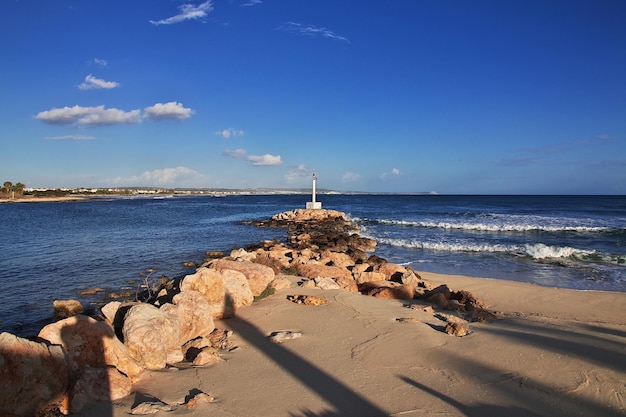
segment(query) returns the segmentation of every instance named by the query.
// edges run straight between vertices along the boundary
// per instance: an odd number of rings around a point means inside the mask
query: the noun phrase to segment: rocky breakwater
[[[331,210],[296,210],[278,214],[267,220],[247,222],[258,227],[278,227],[287,229],[287,239],[262,242],[246,249],[235,249],[227,256],[208,259],[193,273],[180,279],[167,281],[147,290],[141,301],[124,302],[113,301],[103,306],[100,314],[90,317],[74,302],[54,302],[60,320],[42,328],[36,340],[24,339],[8,333],[0,333],[0,378],[4,386],[0,393],[0,416],[50,416],[77,412],[90,402],[115,400],[130,395],[134,384],[146,374],[146,370],[157,371],[172,367],[206,366],[220,361],[220,351],[235,349],[229,339],[231,332],[215,328],[214,320],[232,318],[238,309],[251,305],[254,301],[293,284],[285,275],[298,275],[298,285],[322,289],[341,289],[374,297],[424,301],[428,304],[407,303],[407,307],[429,308],[432,303],[437,309],[455,311],[455,315],[437,313],[449,324],[444,331],[459,336],[467,334],[466,320],[490,320],[494,318],[477,298],[465,291],[452,291],[444,285],[434,288],[410,268],[394,264],[367,252],[375,251],[376,241],[359,236],[357,226],[346,220],[343,213]],[[180,406],[194,407],[213,398],[193,387],[188,387],[197,397],[183,400],[176,405],[156,404],[157,409],[150,410],[151,404],[138,404],[133,414],[148,413]],[[291,299],[309,305],[308,301],[290,294]]]
[[[251,248],[255,261],[270,266],[278,273],[296,274],[304,279],[300,284],[305,287],[315,287],[323,289],[341,289],[379,298],[414,300],[422,300],[440,309],[461,312],[471,321],[487,321],[495,317],[484,308],[484,303],[467,291],[452,291],[445,285],[434,287],[420,277],[418,273],[409,267],[391,263],[377,255],[369,254],[376,249],[376,241],[359,235],[359,229],[357,225],[345,219],[345,213],[333,210],[298,209],[274,215],[270,220],[253,221],[244,223],[260,227],[286,228],[288,236],[284,243],[276,240],[264,242],[263,247]]]

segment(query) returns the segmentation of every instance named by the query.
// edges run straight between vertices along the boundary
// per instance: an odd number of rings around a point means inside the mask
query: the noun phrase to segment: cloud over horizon
[[[165,19],[156,21],[150,20],[150,23],[156,26],[173,24],[182,22],[186,20],[194,20],[204,18],[207,14],[213,10],[213,0],[209,0],[198,5],[189,4],[189,3],[179,6],[180,13]]]
[[[152,186],[165,186],[175,184],[179,185],[190,184],[198,184],[204,178],[203,175],[192,169],[182,166],[177,166],[179,167],[171,168],[158,169],[151,171],[144,171],[141,175],[124,178],[125,177],[118,177],[108,182],[118,185]]]
[[[81,135],[65,135],[63,136],[47,137],[43,138],[47,140],[66,141],[76,141],[87,140],[91,140],[95,139],[95,136]]]

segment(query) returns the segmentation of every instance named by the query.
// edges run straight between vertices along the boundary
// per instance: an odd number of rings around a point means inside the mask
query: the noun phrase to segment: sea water
[[[175,196],[171,198],[108,198],[81,202],[0,204],[0,286],[0,330],[24,336],[36,334],[39,328],[51,319],[52,303],[54,299],[79,299],[87,304],[103,300],[108,294],[119,290],[140,291],[141,285],[162,276],[179,277],[194,271],[182,265],[187,261],[202,263],[207,250],[229,251],[268,239],[285,238],[285,229],[260,229],[240,223],[246,220],[265,219],[276,213],[304,207],[309,195],[230,195],[220,198],[205,196]],[[393,262],[409,266],[416,270],[521,281],[552,287],[626,292],[626,196],[485,196],[322,194],[317,196],[324,208],[342,211],[360,227],[361,234],[378,240],[376,254]],[[89,296],[80,295],[80,291],[98,286],[105,291]]]

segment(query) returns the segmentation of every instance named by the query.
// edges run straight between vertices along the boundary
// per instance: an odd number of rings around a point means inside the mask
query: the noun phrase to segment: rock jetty
[[[101,314],[89,318],[75,303],[57,303],[60,320],[42,328],[36,340],[24,339],[8,333],[0,333],[0,377],[4,387],[0,392],[0,416],[49,416],[79,412],[88,402],[112,401],[129,395],[146,370],[161,370],[171,367],[205,366],[221,361],[220,351],[235,349],[229,339],[232,332],[215,328],[215,320],[233,317],[239,309],[251,305],[254,301],[292,285],[285,275],[297,275],[303,288],[339,289],[379,298],[425,301],[440,311],[444,310],[455,314],[439,313],[448,324],[441,330],[461,337],[469,333],[467,322],[496,319],[480,300],[467,291],[453,291],[444,285],[434,288],[410,268],[390,263],[372,253],[377,242],[359,235],[357,226],[346,219],[345,213],[332,210],[298,210],[278,214],[267,220],[246,222],[252,226],[285,228],[287,237],[233,250],[228,256],[216,256],[213,251],[195,272],[180,279],[162,283],[141,302],[110,302],[101,309]],[[312,306],[327,303],[323,298],[293,294],[288,297],[291,301]],[[271,342],[280,343],[301,336],[296,332],[279,332],[271,336]],[[181,405],[190,408],[212,396],[197,391],[200,398]],[[417,305],[410,302],[406,306],[412,308]]]

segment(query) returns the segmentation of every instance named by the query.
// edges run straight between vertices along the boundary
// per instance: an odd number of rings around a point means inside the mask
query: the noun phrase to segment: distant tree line
[[[9,181],[3,182],[3,186],[0,190],[0,194],[4,198],[11,199],[15,198],[19,198],[23,196],[24,192],[25,185],[19,182],[15,184]]]

